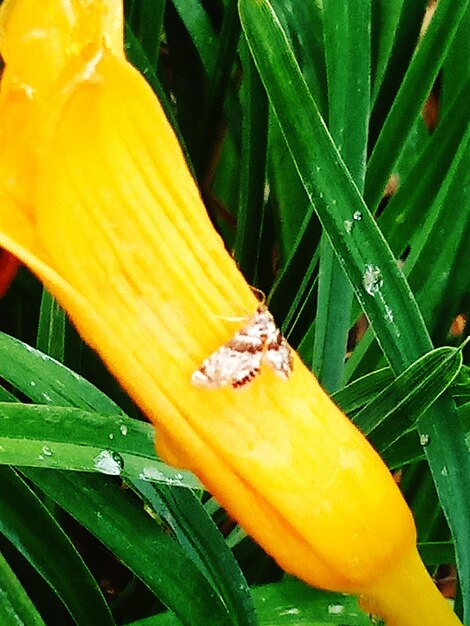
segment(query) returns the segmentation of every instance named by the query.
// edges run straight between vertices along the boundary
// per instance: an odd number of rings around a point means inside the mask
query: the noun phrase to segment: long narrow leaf
[[[198,566],[222,597],[237,626],[256,626],[257,622],[249,587],[233,555],[223,537],[199,500],[190,490],[172,489],[159,485],[152,485],[141,481],[132,484],[144,499],[166,522],[187,554]]]
[[[269,0],[253,3],[249,0],[239,0],[243,28],[273,107],[277,115],[303,183],[354,289],[359,302],[367,314],[382,348],[395,371],[399,373],[431,348],[431,343],[415,300],[386,243],[367,209],[329,135],[306,85],[284,32]],[[467,539],[470,535],[470,460],[461,428],[457,421],[455,408],[448,398],[444,397],[419,420],[420,433],[430,435],[432,443],[425,450],[441,500],[456,541],[459,567],[464,591],[464,599],[470,611],[470,552]],[[352,228],[345,228],[354,214],[363,218]]]
[[[17,626],[23,624],[30,626],[46,626],[34,605],[32,603],[26,592],[0,552],[0,623],[4,626]]]
[[[328,81],[329,118],[329,129],[333,139],[359,190],[363,188],[365,176],[369,112],[370,108],[370,29],[371,13],[370,0],[362,0],[353,4],[344,3],[340,9],[338,3],[327,0],[323,6],[323,15],[325,51]],[[316,317],[313,368],[323,386],[330,392],[339,388],[342,380],[347,339],[350,325],[350,310],[353,296],[351,286],[325,234],[322,243],[319,278],[317,313]]]
[[[206,626],[211,623],[226,626],[233,624],[220,598],[200,571],[184,553],[182,549],[144,509],[140,500],[107,477],[29,468],[23,470],[26,476],[93,534],[154,591],[161,600],[176,613],[186,626]]]
[[[429,26],[413,58],[376,143],[368,164],[365,191],[365,198],[370,207],[375,208],[378,204],[393,167],[399,158],[409,132],[419,115],[449,48],[453,37],[468,6],[468,0],[462,0],[456,4],[454,0],[440,0]]]
[[[24,556],[57,594],[73,616],[77,624],[85,626],[113,626],[114,622],[108,607],[96,583],[74,546],[39,499],[20,477],[10,467],[0,467],[0,530]]]
[[[190,472],[176,470],[166,465],[156,457],[154,446],[154,433],[152,425],[119,415],[109,416],[83,411],[75,408],[28,405],[17,403],[0,404],[0,463],[42,468],[49,468],[119,475],[135,480],[142,479],[169,485],[198,489],[201,485]]]

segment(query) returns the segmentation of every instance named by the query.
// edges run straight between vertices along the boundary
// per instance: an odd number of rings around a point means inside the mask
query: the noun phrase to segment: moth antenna
[[[262,290],[256,287],[252,286],[250,286],[251,290],[260,296],[261,296],[261,304],[264,305],[266,304],[266,299],[267,301],[266,295]]]
[[[252,318],[252,314],[247,313],[243,316],[228,316],[217,314],[213,315],[218,319],[222,319],[229,322],[239,322],[248,321]],[[250,285],[250,289],[258,295],[261,296],[261,305],[265,306],[266,302],[266,294],[260,289]]]
[[[247,321],[252,317],[250,316],[229,316],[213,314],[215,318],[230,322],[240,322]]]

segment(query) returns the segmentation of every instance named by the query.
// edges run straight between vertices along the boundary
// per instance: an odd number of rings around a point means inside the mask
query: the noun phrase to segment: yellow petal
[[[219,499],[287,569],[317,585],[357,590],[388,565],[401,545],[415,545],[414,528],[410,514],[385,466],[360,434],[326,396],[305,366],[296,358],[292,378],[286,383],[267,370],[244,391],[195,389],[190,383],[191,373],[208,354],[229,339],[237,327],[218,316],[252,313],[257,302],[211,225],[174,136],[154,95],[131,66],[105,53],[92,77],[70,92],[49,142],[49,152],[37,181],[36,230],[52,266],[88,303],[102,323],[90,326],[73,310],[68,310],[84,337],[97,348],[104,360],[161,431],[160,452],[195,471]]]
[[[14,73],[16,81],[34,91],[47,89],[56,81],[66,66],[78,57],[86,58],[95,55],[90,50],[107,49],[117,56],[124,57],[123,44],[123,26],[122,3],[114,0],[68,0],[62,3],[55,0],[3,0],[0,17],[0,44],[3,58],[8,68],[8,73]]]

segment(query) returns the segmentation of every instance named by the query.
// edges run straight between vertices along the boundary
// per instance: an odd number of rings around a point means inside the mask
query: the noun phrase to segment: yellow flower
[[[170,463],[193,470],[234,517],[289,572],[319,587],[363,594],[376,611],[390,618],[389,624],[459,624],[431,582],[416,552],[413,518],[387,468],[359,432],[334,405],[296,355],[292,377],[283,382],[268,367],[244,390],[196,388],[190,384],[191,374],[201,361],[231,337],[237,326],[220,316],[239,316],[255,310],[256,299],[211,224],[173,132],[155,96],[137,71],[126,61],[123,50],[121,1],[117,0],[5,0],[0,13],[0,47],[6,65],[0,92],[0,245],[29,265],[64,307],[86,341],[91,344],[156,427],[158,452]]]

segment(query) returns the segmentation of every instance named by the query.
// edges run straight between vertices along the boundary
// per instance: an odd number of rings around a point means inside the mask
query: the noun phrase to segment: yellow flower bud
[[[209,354],[228,341],[240,326],[227,318],[254,313],[258,302],[210,222],[173,131],[151,89],[123,55],[121,1],[6,0],[0,12],[1,51],[6,63],[0,94],[0,200],[0,245],[16,255],[35,272],[62,304],[84,339],[93,347],[156,427],[158,451],[168,462],[194,471],[218,500],[287,571],[318,587],[361,594],[394,624],[459,624],[429,579],[416,553],[414,520],[389,471],[367,441],[332,402],[296,355],[290,379],[283,380],[265,366],[253,382],[240,390],[197,388],[191,384],[191,374]],[[426,598],[414,598],[412,589],[426,590]],[[409,592],[403,605],[403,575]],[[418,619],[425,607],[430,619]]]

